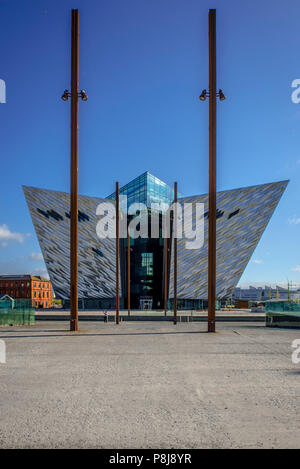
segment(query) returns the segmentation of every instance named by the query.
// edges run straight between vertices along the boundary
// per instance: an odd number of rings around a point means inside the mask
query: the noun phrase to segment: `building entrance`
[[[140,309],[143,310],[151,310],[152,308],[152,306],[153,300],[149,298],[145,299],[145,298],[142,299],[141,297],[140,302]]]

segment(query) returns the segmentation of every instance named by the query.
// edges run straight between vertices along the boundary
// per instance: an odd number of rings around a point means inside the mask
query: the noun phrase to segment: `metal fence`
[[[34,301],[26,299],[14,299],[12,300],[6,299],[0,301],[0,326],[13,325],[31,325],[35,324],[35,305]]]

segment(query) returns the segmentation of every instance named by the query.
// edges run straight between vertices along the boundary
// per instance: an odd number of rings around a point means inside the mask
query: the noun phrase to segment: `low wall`
[[[166,317],[163,312],[156,312],[132,311],[129,317],[127,311],[120,311],[120,321],[165,321],[169,322],[173,321],[173,312],[169,311],[168,312]],[[265,322],[265,313],[252,313],[248,311],[237,311],[233,312],[216,312],[216,321],[237,322]],[[66,311],[56,312],[40,311],[36,313],[36,321],[70,321],[70,313]],[[177,322],[207,322],[207,312],[185,312],[178,312],[177,317]],[[87,312],[79,312],[78,317],[79,321],[84,321],[103,322],[104,320],[103,311],[91,311]],[[115,322],[115,312],[109,312],[108,321],[111,322]]]

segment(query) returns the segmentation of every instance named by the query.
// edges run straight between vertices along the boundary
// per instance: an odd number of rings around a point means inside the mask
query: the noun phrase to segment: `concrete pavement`
[[[39,322],[33,327],[0,327],[0,338],[6,341],[7,364],[0,364],[0,448],[235,448],[299,448],[300,365],[294,365],[291,360],[291,341],[300,337],[300,330],[268,329],[261,323],[218,323],[218,333],[207,335],[204,323],[182,323],[175,326],[168,322],[126,323],[120,325],[86,322],[80,326],[83,330],[79,333],[69,333],[67,322]]]

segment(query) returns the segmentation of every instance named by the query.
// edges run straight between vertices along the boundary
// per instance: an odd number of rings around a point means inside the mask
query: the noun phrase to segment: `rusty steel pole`
[[[216,82],[216,9],[210,9],[209,12],[209,204],[208,237],[208,332],[215,332],[215,313],[216,291],[216,97],[217,93]]]
[[[72,9],[72,16],[71,45],[71,178],[70,211],[70,331],[78,331],[78,81],[79,59],[79,15],[77,9]]]
[[[173,276],[174,282],[174,316],[173,321],[176,326],[177,322],[177,182],[175,182],[174,185],[174,204],[175,204],[173,213],[174,221],[173,229],[174,237],[173,245],[174,247],[174,254],[173,252],[174,260],[174,272]]]
[[[130,297],[131,293],[130,284],[130,253],[130,235],[129,228],[128,226],[127,241],[128,246],[127,249],[127,302],[128,312],[128,316],[130,316]]]
[[[167,261],[168,247],[167,230],[167,226],[165,226],[164,246],[164,308],[165,316],[167,316]]]
[[[119,184],[120,183],[116,182],[116,324],[119,324],[120,320],[119,303]]]

